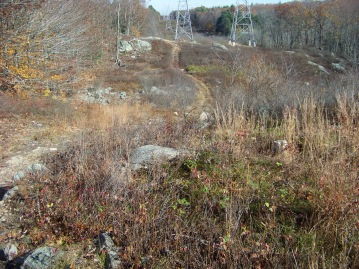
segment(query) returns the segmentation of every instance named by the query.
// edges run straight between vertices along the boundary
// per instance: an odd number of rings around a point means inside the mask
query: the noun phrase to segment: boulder
[[[20,180],[26,176],[26,175],[25,171],[19,171],[18,173],[14,175],[13,180],[16,181]]]
[[[199,120],[202,122],[209,122],[211,119],[211,115],[207,112],[202,112],[200,115]]]
[[[139,52],[146,51],[150,51],[152,50],[152,46],[151,43],[143,40],[134,40],[131,42],[134,49],[134,50]]]
[[[105,268],[108,269],[114,269],[118,268],[121,264],[121,262],[117,253],[117,249],[113,241],[110,236],[106,233],[101,233],[99,236],[99,241],[100,253],[104,252],[106,256],[105,261]]]
[[[326,68],[320,65],[318,65],[319,70],[324,73],[328,75],[331,74],[325,69]]]
[[[112,89],[111,87],[104,89],[101,88],[97,89],[91,88],[84,90],[83,94],[78,97],[81,99],[89,103],[108,104],[110,103],[109,98],[108,100],[107,95],[109,95]]]
[[[138,148],[133,151],[130,158],[130,165],[132,172],[141,169],[146,169],[152,166],[156,163],[163,162],[167,162],[171,161],[175,159],[181,155],[180,151],[173,148],[164,147],[153,145],[146,145]]]
[[[121,41],[119,44],[119,51],[125,53],[133,51],[134,49],[131,44],[130,42],[126,41]]]
[[[0,260],[7,261],[11,261],[17,256],[18,252],[17,247],[15,245],[8,243],[4,248],[0,250]]]
[[[56,262],[63,254],[63,252],[55,248],[46,246],[45,246],[38,248],[27,256],[21,257],[15,260],[15,263],[19,265],[21,269],[48,269],[53,268],[53,267]]]
[[[126,99],[127,97],[127,96],[126,92],[119,92],[118,94],[118,98],[122,99]]]
[[[142,40],[134,39],[136,40],[128,41],[121,41],[119,45],[119,51],[122,53],[127,53],[135,51],[138,52],[150,51],[152,50],[152,46],[150,42]]]
[[[18,186],[16,186],[12,188],[5,193],[1,200],[4,201],[8,200],[9,199],[10,199],[15,196],[19,189]]]
[[[273,142],[273,148],[272,150],[274,154],[279,154],[283,152],[287,149],[288,145],[288,144],[287,140],[277,140]]]
[[[319,65],[311,61],[306,62],[310,65],[314,66],[318,66]]]
[[[165,91],[157,88],[158,87],[152,86],[150,90],[149,89],[149,93],[159,95],[166,95],[169,93]]]
[[[35,163],[31,165],[30,165],[25,168],[25,172],[29,173],[30,174],[34,174],[44,172],[48,170],[43,164],[39,163]]]
[[[339,63],[332,63],[331,66],[332,69],[336,71],[344,72],[345,71],[345,67]]]
[[[213,43],[212,46],[214,48],[225,50],[227,50],[229,49],[225,46],[219,43]]]
[[[35,163],[28,166],[23,170],[18,172],[13,176],[13,180],[16,181],[20,180],[26,176],[27,175],[32,175],[45,172],[49,170],[48,169],[47,167],[40,163]]]
[[[310,65],[318,67],[319,70],[324,73],[328,75],[331,74],[325,69],[326,68],[318,64],[311,61],[306,62]]]
[[[15,245],[11,244],[7,244],[5,248],[4,247],[4,252],[6,256],[8,261],[11,261],[17,256],[18,252],[17,247]]]
[[[264,117],[268,117],[270,113],[269,114],[269,109],[267,107],[263,106],[262,105],[258,111],[259,116]]]
[[[100,249],[106,248],[104,249],[110,249],[115,247],[115,245],[113,241],[110,236],[106,233],[101,233],[99,236],[99,243]]]
[[[127,93],[125,92],[112,92],[109,94],[116,98],[121,99],[126,99],[127,97]]]

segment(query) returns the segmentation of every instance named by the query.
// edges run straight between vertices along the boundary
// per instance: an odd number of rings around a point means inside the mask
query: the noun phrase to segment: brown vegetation
[[[28,230],[33,245],[55,242],[61,247],[82,242],[88,243],[102,231],[110,232],[120,250],[119,254],[125,268],[187,267],[198,268],[230,268],[245,267],[272,268],[277,266],[289,268],[332,268],[343,267],[354,268],[358,266],[358,183],[358,103],[357,96],[343,94],[336,96],[336,100],[330,110],[315,98],[306,98],[296,106],[284,110],[281,119],[263,115],[259,117],[247,110],[240,108],[230,97],[224,104],[218,101],[215,110],[215,127],[211,130],[197,130],[191,121],[154,120],[142,107],[104,108],[99,107],[88,114],[88,119],[95,120],[92,131],[84,133],[81,139],[68,149],[47,160],[51,173],[36,177],[30,177],[23,183],[31,192],[22,194],[21,198],[28,207],[23,207],[24,229]],[[132,176],[127,175],[124,169],[133,148],[145,144],[153,144],[190,149],[192,155],[171,165],[157,166]],[[272,144],[275,139],[288,139],[289,146],[281,155],[272,155]],[[346,83],[341,85],[350,93],[358,75],[348,76]],[[271,73],[267,73],[261,65],[264,80],[271,78]],[[107,125],[99,124],[107,118]]]
[[[153,51],[132,57],[123,55],[126,64],[120,68],[107,59],[93,64],[96,68],[85,68],[91,61],[75,69],[67,68],[56,75],[72,73],[71,82],[64,81],[57,94],[31,84],[23,73],[9,70],[17,58],[7,54],[7,66],[0,62],[1,72],[0,112],[2,145],[19,142],[22,135],[12,136],[34,118],[43,120],[48,127],[45,132],[35,134],[39,139],[53,139],[59,134],[72,138],[66,147],[41,159],[49,169],[46,173],[29,175],[19,182],[19,193],[9,203],[15,215],[22,213],[18,226],[2,233],[1,241],[16,240],[21,254],[41,245],[52,245],[71,252],[73,256],[65,256],[57,268],[104,268],[104,255],[95,253],[94,243],[100,232],[108,232],[115,241],[123,268],[359,268],[359,174],[359,124],[358,73],[355,69],[342,72],[332,71],[328,77],[307,63],[309,58],[329,69],[332,59],[330,54],[307,51],[284,52],[242,47],[216,51],[209,45],[182,43],[175,46],[171,41],[153,40]],[[138,147],[150,144],[182,149],[189,154],[171,163],[161,164],[133,173],[128,169],[131,152]],[[125,91],[132,97],[118,105],[96,105],[79,103],[74,95],[65,95],[89,85],[112,88],[116,91]],[[199,127],[197,112],[185,114],[196,106],[210,111],[213,117],[212,125],[205,129]],[[273,151],[273,141],[286,139],[289,146],[282,152]],[[153,86],[168,93],[160,97],[150,92]],[[190,88],[188,92],[177,92],[180,87]],[[174,116],[175,108],[185,116]],[[31,66],[22,61],[19,66]],[[139,90],[145,92],[137,99]],[[21,89],[15,85],[27,86]]]

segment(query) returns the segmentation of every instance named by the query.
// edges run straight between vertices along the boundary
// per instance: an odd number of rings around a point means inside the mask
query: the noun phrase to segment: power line
[[[245,36],[248,38],[248,45],[251,46],[255,46],[253,27],[251,15],[250,7],[247,2],[247,0],[243,0],[241,1],[237,1],[237,4],[234,13],[233,21],[231,31],[229,44],[235,46],[236,42],[240,37]]]
[[[164,19],[166,23],[166,28],[164,29],[171,31],[173,30],[172,26],[172,22],[171,13],[170,15],[164,16]]]
[[[191,23],[190,14],[188,6],[188,1],[186,0],[179,0],[176,19],[176,29],[175,40],[179,40],[182,35],[184,35],[188,37],[192,42],[193,40],[193,35]]]

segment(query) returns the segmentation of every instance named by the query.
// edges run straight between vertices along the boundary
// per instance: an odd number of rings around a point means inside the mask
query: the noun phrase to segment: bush
[[[168,108],[176,110],[184,111],[188,109],[196,99],[196,92],[197,92],[195,84],[184,74],[180,71],[173,69],[169,69],[160,73],[153,74],[152,72],[148,73],[144,72],[141,80],[143,87],[146,100],[160,108]],[[152,87],[156,87],[158,89],[154,91]]]
[[[281,120],[263,117],[257,119],[242,111],[219,107],[216,112],[216,128],[213,133],[195,131],[189,122],[174,124],[168,121],[156,121],[149,125],[115,125],[105,132],[95,132],[84,135],[78,145],[48,161],[52,174],[28,179],[38,195],[26,201],[25,218],[30,215],[38,221],[35,225],[47,236],[40,237],[39,232],[30,232],[34,241],[43,238],[54,240],[59,238],[67,242],[78,242],[93,238],[101,231],[110,232],[120,250],[120,257],[125,267],[141,268],[145,266],[152,268],[160,267],[215,268],[262,267],[307,268],[311,266],[342,267],[356,268],[359,264],[358,235],[357,170],[359,159],[356,148],[359,138],[356,134],[358,103],[353,99],[345,99],[338,96],[337,118],[326,118],[322,106],[313,99],[301,103],[298,109],[285,111]],[[175,147],[183,146],[196,150],[196,154],[184,160],[138,173],[128,182],[121,168],[128,159],[132,148],[149,143]],[[288,149],[282,154],[273,156],[270,148],[274,139],[288,139]],[[28,223],[25,228],[34,231],[33,223]]]
[[[71,117],[74,113],[74,107],[70,103],[60,100],[49,97],[25,95],[21,96],[17,94],[12,94],[12,95],[0,93],[0,115],[5,116],[15,115],[20,116],[34,115],[52,117],[57,117],[61,118],[66,117]]]

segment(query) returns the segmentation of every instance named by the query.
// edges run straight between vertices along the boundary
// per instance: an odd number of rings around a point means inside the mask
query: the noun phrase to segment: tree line
[[[359,39],[359,1],[355,0],[328,0],[324,1],[297,1],[280,4],[251,5],[252,16],[257,44],[267,48],[288,49],[311,47],[327,50],[346,57],[354,63],[358,65]],[[209,34],[217,34],[227,36],[230,34],[235,6],[231,6],[211,8],[201,7],[190,10],[192,25],[195,30]]]
[[[139,36],[145,34],[150,16],[160,17],[152,6],[146,8],[146,0],[0,0],[0,89],[13,88],[34,88],[34,84],[40,84],[42,88],[51,90],[58,82],[64,83],[71,80],[80,68],[110,60],[115,62],[116,48],[116,41],[126,36]],[[314,47],[333,52],[347,58],[357,65],[359,49],[359,0],[327,0],[325,1],[305,1],[271,5],[255,5],[251,6],[256,41],[258,45],[269,48],[289,49],[310,47]],[[230,32],[235,6],[229,6],[209,8],[203,6],[190,10],[193,30],[206,33],[228,36]],[[176,11],[172,11],[171,18],[175,18]]]

